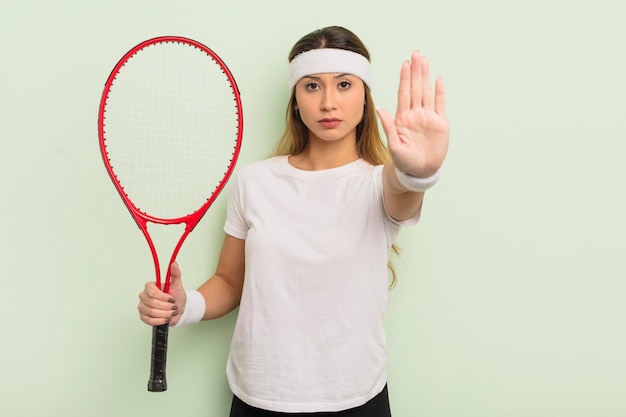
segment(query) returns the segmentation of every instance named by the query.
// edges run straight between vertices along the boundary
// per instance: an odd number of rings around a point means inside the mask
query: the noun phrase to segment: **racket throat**
[[[151,252],[155,271],[155,279],[157,287],[166,293],[169,293],[170,279],[170,266],[176,259],[184,241],[190,232],[185,224],[171,224],[167,225],[159,224],[150,224],[150,233],[147,228],[143,230],[144,234]],[[172,254],[168,257],[159,257],[159,254]]]

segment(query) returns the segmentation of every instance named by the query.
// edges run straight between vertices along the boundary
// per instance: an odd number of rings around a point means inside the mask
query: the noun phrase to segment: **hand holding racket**
[[[224,187],[234,168],[241,146],[243,122],[240,95],[233,76],[220,58],[209,48],[193,40],[180,37],[159,37],[142,42],[126,53],[113,69],[105,85],[100,104],[98,121],[99,141],[104,164],[123,201],[146,239],[153,258],[157,288],[169,294],[170,269],[185,239],[198,223]],[[168,324],[153,327],[151,374],[148,384],[148,391],[163,391],[167,389],[165,373],[167,349]],[[161,225],[184,224],[185,228],[169,259],[164,281],[161,276],[160,260],[148,228],[148,223]]]
[[[139,318],[145,323],[152,326],[156,326],[164,324],[169,324],[169,326],[175,326],[179,320],[186,306],[186,294],[182,283],[180,267],[175,263],[170,266],[170,280],[169,293],[165,293],[158,288],[155,281],[147,281],[142,291],[138,294],[139,302],[138,306]]]

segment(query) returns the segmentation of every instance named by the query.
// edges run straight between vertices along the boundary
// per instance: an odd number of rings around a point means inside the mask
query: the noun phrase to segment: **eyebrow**
[[[355,75],[348,73],[341,73],[337,75],[332,78],[336,78],[334,79],[341,78],[347,76],[352,76],[356,77]],[[322,78],[317,76],[311,75],[307,75],[302,78],[308,78],[316,80],[320,80]]]

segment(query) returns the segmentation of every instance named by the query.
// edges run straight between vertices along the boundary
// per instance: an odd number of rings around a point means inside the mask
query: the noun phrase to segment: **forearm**
[[[223,316],[234,310],[240,303],[242,288],[238,285],[233,283],[228,279],[223,276],[216,274],[197,289],[202,295],[205,301],[206,306],[203,320],[209,320],[218,318]]]
[[[421,207],[424,197],[425,192],[413,192],[406,189],[400,182],[395,172],[396,167],[391,159],[385,165],[383,169],[383,188],[384,192],[385,206],[390,216],[399,221],[405,220],[412,217]]]

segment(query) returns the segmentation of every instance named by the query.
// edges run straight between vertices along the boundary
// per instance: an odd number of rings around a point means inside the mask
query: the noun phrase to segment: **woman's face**
[[[309,140],[336,141],[350,140],[356,142],[356,128],[363,118],[365,99],[364,83],[361,79],[354,75],[338,73],[322,73],[306,76],[299,80],[295,88],[297,109],[299,110],[300,118],[309,130]]]

